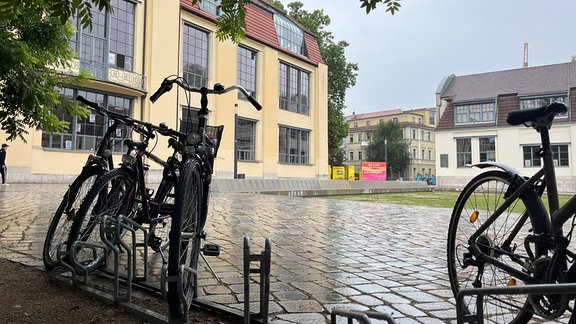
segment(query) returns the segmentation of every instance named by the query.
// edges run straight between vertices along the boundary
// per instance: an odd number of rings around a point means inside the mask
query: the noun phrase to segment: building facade
[[[478,169],[467,167],[471,164],[487,161],[496,161],[512,166],[528,177],[532,175],[541,167],[541,160],[535,155],[535,150],[539,148],[540,136],[534,129],[523,126],[511,126],[506,123],[507,112],[520,109],[532,109],[557,101],[565,103],[569,108],[568,114],[556,117],[550,132],[557,167],[556,171],[559,188],[561,192],[573,192],[576,188],[576,153],[571,146],[576,140],[575,107],[576,95],[576,62],[565,63],[500,71],[471,75],[457,76],[451,75],[442,80],[437,90],[437,109],[440,117],[436,132],[437,184],[442,187],[461,189],[474,176],[482,171]]]
[[[217,40],[215,21],[220,14],[220,0],[203,0],[200,4],[192,6],[189,0],[174,1],[152,0],[112,0],[113,13],[93,12],[93,29],[79,31],[70,43],[79,55],[71,68],[61,73],[76,74],[83,68],[92,72],[93,79],[80,87],[63,87],[61,94],[74,97],[78,94],[136,118],[157,124],[164,122],[176,129],[182,116],[188,115],[187,99],[183,91],[174,88],[152,105],[147,97],[159,87],[164,78],[171,75],[183,76],[190,85],[211,87],[218,82],[226,86],[241,84],[265,107],[257,112],[243,96],[233,93],[210,97],[209,125],[224,125],[224,133],[215,164],[215,177],[230,178],[241,175],[247,178],[327,178],[327,68],[322,60],[315,36],[266,1],[253,0],[247,7],[245,38],[240,44]],[[11,180],[17,182],[66,181],[77,174],[108,125],[104,117],[92,115],[82,120],[61,114],[60,118],[70,122],[70,130],[63,135],[31,130],[26,143],[12,142],[8,162]],[[161,137],[153,153],[168,157],[170,152]],[[200,108],[199,97],[192,95],[191,110]],[[160,167],[151,163],[150,175],[160,176]],[[124,149],[120,140],[113,153],[121,154]]]
[[[353,165],[358,174],[363,160],[366,161],[366,155],[367,149],[379,124],[390,121],[396,122],[401,126],[403,137],[408,142],[411,159],[410,165],[399,178],[406,180],[415,180],[418,174],[424,175],[426,174],[431,175],[435,174],[435,142],[434,128],[436,124],[435,112],[435,108],[423,108],[419,109],[405,110],[398,109],[367,113],[350,115],[345,117],[349,127],[349,134],[348,138],[344,139],[343,150],[345,153],[345,160],[347,165]]]

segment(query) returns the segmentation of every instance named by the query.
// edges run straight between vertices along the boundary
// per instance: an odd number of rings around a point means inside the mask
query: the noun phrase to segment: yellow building
[[[233,93],[210,97],[209,125],[225,125],[216,165],[215,177],[232,178],[238,175],[250,178],[327,178],[327,68],[321,58],[315,36],[267,2],[254,0],[247,6],[246,39],[239,44],[217,41],[215,34],[215,20],[219,14],[220,0],[203,0],[200,5],[191,6],[190,1],[145,0],[141,1],[112,0],[113,13],[93,12],[93,30],[80,30],[71,43],[79,55],[72,69],[62,72],[75,75],[81,68],[90,70],[95,78],[81,87],[62,88],[62,94],[74,97],[79,94],[137,118],[157,124],[164,122],[177,129],[179,118],[187,113],[185,93],[175,87],[152,105],[147,97],[159,87],[164,78],[171,75],[182,75],[191,85],[211,87],[218,82],[226,86],[241,84],[265,107],[257,112],[244,97]],[[94,148],[108,123],[99,116],[91,116],[85,120],[59,115],[71,123],[67,134],[52,134],[31,130],[26,143],[12,142],[8,162],[11,182],[39,182],[66,181],[78,174],[88,155]],[[163,157],[170,153],[161,137],[153,153]],[[159,167],[152,163],[150,175],[160,175]],[[192,96],[192,109],[200,106],[198,96]],[[120,154],[124,149],[120,140],[114,152]]]
[[[402,127],[403,138],[408,141],[411,158],[411,164],[399,178],[406,180],[415,180],[418,174],[424,175],[426,174],[431,175],[435,174],[435,156],[434,129],[436,124],[434,108],[422,108],[402,111],[404,110],[398,109],[367,113],[350,115],[345,117],[349,127],[349,137],[344,140],[343,147],[345,154],[345,164],[355,166],[356,172],[360,172],[362,161],[366,161],[366,157],[367,148],[378,125],[391,120],[398,123]]]

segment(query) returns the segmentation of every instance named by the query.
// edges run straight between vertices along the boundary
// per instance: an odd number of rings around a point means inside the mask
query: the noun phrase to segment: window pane
[[[207,85],[208,71],[208,34],[205,32],[186,23],[183,28],[183,71],[184,77],[190,86],[197,87],[202,87]]]
[[[472,163],[471,158],[471,139],[458,139],[456,140],[457,148],[457,167],[465,167],[470,164]]]
[[[256,80],[257,52],[241,46],[238,47],[237,62],[237,74],[238,84],[245,88],[253,97],[256,97]],[[237,97],[241,99],[246,99],[244,95],[239,92]]]
[[[247,160],[251,161],[255,160],[255,128],[256,122],[252,121],[240,119],[239,118],[237,126],[237,151],[239,160]]]

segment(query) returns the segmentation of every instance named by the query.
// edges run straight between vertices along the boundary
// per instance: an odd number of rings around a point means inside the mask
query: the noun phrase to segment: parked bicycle
[[[208,252],[206,247],[202,248],[202,241],[206,236],[203,230],[207,219],[210,185],[213,171],[214,161],[221,138],[222,126],[215,140],[207,135],[208,99],[209,94],[220,95],[238,89],[252,104],[258,110],[262,110],[261,105],[242,87],[237,85],[226,88],[220,84],[216,84],[212,90],[205,87],[197,88],[189,86],[183,77],[171,76],[164,79],[160,87],[150,98],[153,103],[163,94],[171,90],[172,86],[176,84],[188,93],[200,93],[200,100],[201,106],[198,112],[198,125],[188,133],[182,154],[182,163],[176,189],[175,206],[170,234],[169,256],[168,263],[168,300],[171,318],[186,318],[188,311],[193,299],[197,296],[197,277],[196,273],[200,251],[216,255],[218,248],[211,244]],[[186,124],[192,124],[189,119]]]
[[[576,282],[576,254],[568,248],[576,225],[576,194],[560,208],[549,130],[556,115],[567,113],[567,107],[560,102],[536,109],[513,111],[508,114],[507,121],[511,126],[523,124],[540,132],[541,148],[535,152],[542,160],[542,167],[531,177],[523,176],[514,168],[498,162],[482,162],[473,166],[483,169],[490,168],[470,181],[465,187],[458,198],[451,217],[448,236],[448,267],[451,286],[455,296],[464,289],[539,284],[555,284]],[[573,293],[556,294],[544,292],[540,294],[508,295],[491,295],[483,297],[483,313],[485,319],[494,323],[527,323],[535,314],[547,320],[560,317],[567,311],[572,312],[570,323],[576,322],[576,316],[568,302],[575,297]],[[464,314],[476,314],[476,295],[464,297]],[[548,211],[541,197],[545,191],[548,199]]]
[[[76,267],[76,271],[82,274],[90,273],[101,266],[107,256],[108,252],[106,248],[94,249],[101,241],[101,233],[100,226],[104,216],[111,216],[116,218],[122,216],[139,224],[148,224],[146,243],[153,250],[161,253],[168,245],[168,237],[173,209],[174,189],[180,166],[181,142],[186,138],[185,134],[169,128],[164,124],[157,126],[146,122],[130,119],[133,131],[141,136],[141,141],[126,138],[124,142],[128,149],[122,158],[121,166],[100,176],[82,201],[70,230],[70,234],[67,243],[73,259],[72,265]],[[156,133],[167,136],[169,145],[173,150],[172,155],[165,161],[148,150],[149,142],[156,137]],[[163,177],[156,191],[147,187],[145,181],[146,173],[149,167],[145,163],[145,157],[150,159],[163,167]],[[80,101],[91,107],[97,107],[97,103],[91,102],[79,96]],[[109,241],[114,239],[115,233],[108,233]]]
[[[190,108],[190,93],[199,93],[201,106],[198,115],[198,124],[190,129],[191,119],[183,121],[182,133],[141,122],[137,124],[142,126],[132,128],[144,137],[141,142],[126,140],[130,151],[124,155],[121,167],[113,170],[99,178],[82,203],[73,224],[68,242],[74,263],[81,273],[88,273],[98,268],[106,257],[107,249],[86,249],[80,248],[90,242],[96,245],[101,233],[99,227],[104,217],[114,217],[120,220],[127,219],[140,223],[166,221],[170,218],[171,224],[167,240],[161,238],[155,244],[168,243],[168,254],[167,263],[163,274],[167,287],[167,298],[171,319],[186,319],[192,301],[197,295],[197,269],[200,253],[207,255],[219,255],[219,246],[212,244],[202,244],[207,234],[203,231],[207,218],[210,186],[214,163],[221,140],[223,126],[211,127],[207,125],[208,113],[208,95],[219,95],[235,90],[240,91],[259,110],[263,107],[241,86],[224,87],[220,84],[216,84],[213,89],[190,87],[182,77],[172,76],[164,79],[159,89],[149,99],[154,102],[175,84],[188,93],[188,104]],[[170,144],[174,151],[172,157],[163,165],[165,171],[159,188],[156,192],[156,202],[162,212],[149,212],[143,216],[142,211],[146,212],[152,210],[146,204],[149,192],[144,183],[145,168],[142,162],[144,156],[152,157],[145,149],[153,131],[171,137]],[[174,190],[174,203],[168,206],[161,203],[162,193]],[[150,226],[149,237],[155,237],[159,227]],[[154,161],[161,163],[158,158],[151,157]]]
[[[116,142],[124,138],[117,139],[118,134],[126,134],[122,127],[128,128],[132,124],[132,119],[122,114],[114,112],[113,110],[105,109],[96,104],[88,107],[99,115],[106,117],[113,122],[108,127],[94,154],[90,154],[81,172],[71,184],[65,193],[50,223],[45,239],[43,249],[43,262],[46,270],[52,270],[59,264],[58,255],[58,250],[64,248],[69,236],[72,224],[76,217],[79,206],[97,178],[112,169],[114,165],[112,152]],[[65,255],[65,251],[61,251],[61,255]]]

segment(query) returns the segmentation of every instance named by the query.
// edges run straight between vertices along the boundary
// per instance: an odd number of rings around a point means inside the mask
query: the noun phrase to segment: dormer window
[[[283,15],[276,13],[274,16],[274,22],[279,44],[282,47],[295,53],[302,55],[307,56],[307,52],[304,40],[304,34],[303,30]]]
[[[203,11],[213,15],[214,16],[219,17],[222,13],[221,0],[203,0],[200,2],[198,2],[199,8]]]

